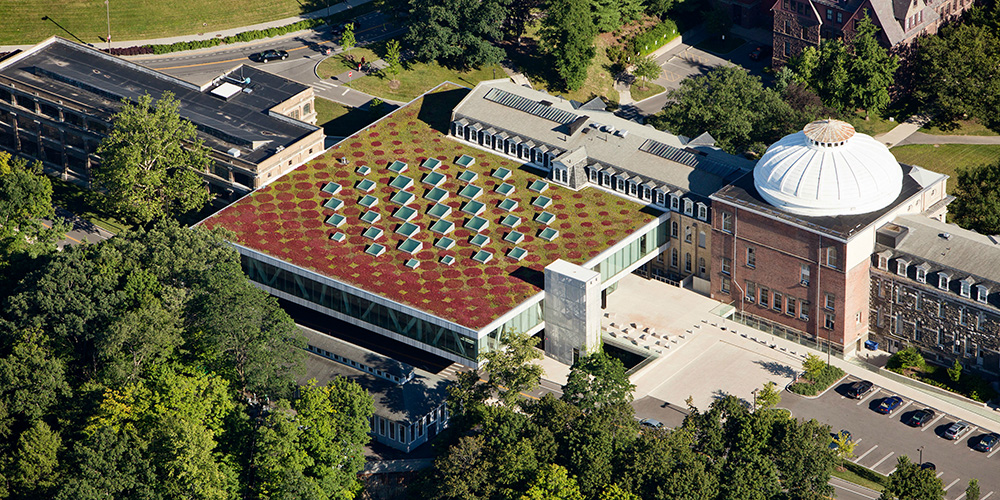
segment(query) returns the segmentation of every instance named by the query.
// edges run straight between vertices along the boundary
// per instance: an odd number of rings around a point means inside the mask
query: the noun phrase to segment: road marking
[[[73,241],[74,241],[79,244],[81,244],[84,242],[66,234],[64,234],[64,237]],[[52,229],[52,226],[50,225],[40,221],[41,224],[48,229]],[[72,231],[72,226],[71,229]]]
[[[859,444],[863,439],[864,438],[860,438],[854,441],[855,445]]]
[[[999,451],[1000,451],[1000,447],[996,447],[998,448],[996,449],[987,455],[987,458],[990,458]]]
[[[346,93],[351,89],[346,89],[346,87],[341,95],[346,95]]]
[[[861,405],[869,399],[876,395],[879,391],[877,390],[873,390],[865,397],[862,400],[858,401],[857,405],[859,406]]]
[[[865,457],[877,448],[879,448],[877,444],[863,454],[858,457],[854,460],[855,463],[859,463],[859,461]]]
[[[935,476],[936,478],[940,478],[944,473],[943,470],[942,472],[938,472]]]
[[[960,479],[958,478],[955,479],[955,480],[946,487],[944,489],[945,493],[948,490],[957,483],[958,483]]]
[[[981,498],[980,500],[985,500],[989,497],[993,495],[994,491],[990,491],[990,492]]]
[[[924,426],[921,430],[921,432],[925,432],[926,430],[930,428],[939,420],[944,417],[944,413],[940,414],[933,420],[924,425]]]
[[[979,427],[975,426],[974,426],[966,432],[961,438],[955,440],[954,445],[956,445],[965,440],[965,436],[971,436],[975,431]]]
[[[874,470],[876,468],[884,462],[893,455],[894,455],[894,452],[889,452],[888,454],[872,466],[869,468]]]

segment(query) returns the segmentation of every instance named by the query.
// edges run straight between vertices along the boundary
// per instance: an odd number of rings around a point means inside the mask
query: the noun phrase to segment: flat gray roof
[[[912,261],[911,265],[918,265],[923,261],[929,262],[936,272],[942,267],[994,282],[1000,282],[1000,245],[994,237],[984,235],[926,217],[917,215],[906,215],[894,218],[893,223],[907,228],[908,232],[892,251],[907,254],[917,259]],[[956,280],[966,277],[962,275],[951,276]],[[949,238],[942,237],[947,233]]]
[[[610,112],[588,106],[575,108],[571,101],[518,85],[508,80],[493,80],[479,83],[453,111],[454,120],[462,119],[509,132],[552,149],[571,152],[584,146],[590,162],[643,177],[643,182],[652,181],[707,197],[733,179],[752,169],[754,162],[705,145],[689,145],[679,137],[617,116]],[[626,131],[625,137],[602,131],[600,126],[610,126],[617,130]],[[583,127],[569,125],[582,117],[586,117]],[[667,152],[673,160],[656,154]]]
[[[196,125],[207,145],[223,152],[234,146],[241,150],[241,160],[256,163],[273,155],[278,147],[288,147],[318,128],[283,116],[277,117],[268,114],[267,109],[306,89],[304,85],[248,67],[238,68],[229,75],[237,79],[241,72],[252,81],[243,87],[251,89],[250,93],[240,92],[227,100],[208,94],[214,85],[203,90],[198,86],[80,44],[54,37],[20,54],[15,55],[0,63],[0,75],[95,108],[116,112],[123,98],[134,100],[147,93],[157,100],[165,91],[173,92],[180,103],[180,115]]]

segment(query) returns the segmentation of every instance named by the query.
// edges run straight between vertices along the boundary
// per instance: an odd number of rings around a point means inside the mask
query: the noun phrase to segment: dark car
[[[913,427],[922,427],[935,418],[935,413],[932,409],[926,408],[925,409],[919,410],[912,415],[908,421],[907,424]]]
[[[847,389],[847,396],[856,399],[862,399],[873,390],[874,386],[872,382],[865,380],[855,382]]]
[[[978,442],[974,448],[979,451],[988,453],[994,450],[996,446],[1000,440],[1000,434],[994,433],[990,433],[981,436]]]
[[[971,430],[969,424],[963,421],[956,421],[947,428],[944,433],[944,437],[950,440],[958,440],[962,438],[962,436]]]
[[[928,462],[924,462],[924,463],[920,465],[920,469],[923,470],[927,470],[936,471],[936,466],[934,463]]]
[[[749,55],[750,59],[754,61],[758,61],[767,57],[769,51],[769,47],[763,46],[758,46],[754,49],[753,49]]]
[[[832,450],[837,450],[840,446],[838,442],[837,438],[843,436],[843,441],[846,445],[852,441],[852,435],[849,431],[845,430],[841,430],[839,433],[834,435],[828,447]]]
[[[903,401],[899,396],[890,396],[892,397],[885,398],[879,406],[877,411],[882,414],[891,415],[893,411],[894,411],[900,407]]]
[[[276,50],[272,49],[270,50],[266,50],[255,55],[254,58],[261,62],[266,63],[272,60],[284,60],[288,58],[288,52],[281,50]]]

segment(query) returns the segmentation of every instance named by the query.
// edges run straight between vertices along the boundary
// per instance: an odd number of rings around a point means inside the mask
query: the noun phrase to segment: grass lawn
[[[606,53],[606,49],[611,45],[613,38],[599,35],[595,38],[596,55],[588,69],[588,78],[579,90],[569,91],[562,87],[562,82],[552,65],[551,60],[543,54],[539,44],[539,22],[527,28],[526,36],[522,37],[521,44],[508,46],[507,51],[516,68],[527,76],[535,89],[545,90],[551,94],[585,103],[598,95],[604,97],[616,108],[619,101],[618,92],[613,89],[614,78],[611,72],[612,64]]]
[[[112,0],[110,12],[111,35],[115,41],[135,40],[202,33],[250,25],[294,16],[326,7],[325,1],[311,0],[204,0],[183,2],[150,0]],[[108,35],[108,13],[102,0],[3,0],[3,28],[0,32],[0,44],[34,44],[54,34],[74,40],[97,44]]]
[[[329,100],[317,97],[314,102],[317,113],[317,124],[323,127],[326,136],[345,137],[350,135],[370,124],[379,118],[381,114],[370,112],[366,110],[344,106]]]
[[[117,234],[132,226],[118,220],[99,209],[95,199],[96,194],[80,186],[54,178],[50,177],[53,187],[53,205],[59,206],[83,218],[108,231]]]
[[[866,477],[861,476],[849,468],[845,468],[835,467],[832,472],[831,475],[858,485],[880,492],[883,490],[883,485]],[[874,472],[869,473],[873,475],[879,474]]]
[[[697,44],[696,47],[702,50],[719,55],[724,55],[729,53],[740,47],[747,42],[743,39],[730,34],[724,38],[717,36],[713,36]]]
[[[960,120],[954,124],[954,128],[946,125],[943,129],[940,124],[929,124],[918,131],[934,135],[958,135],[981,136],[995,136],[1000,135],[996,132],[987,128],[977,120]]]
[[[442,66],[436,62],[424,63],[411,61],[404,64],[403,71],[398,75],[399,87],[394,89],[390,87],[390,76],[381,73],[364,77],[347,84],[353,89],[385,99],[400,101],[409,101],[445,81],[450,81],[463,86],[473,87],[480,81],[496,78],[505,78],[506,74],[500,66],[493,66],[465,71],[452,69]],[[356,48],[342,55],[328,58],[319,65],[318,72],[322,78],[329,78],[334,75],[350,70],[356,70],[358,61],[363,57],[368,61],[377,59],[384,55],[382,43],[363,48]]]
[[[873,115],[866,121],[864,115],[859,114],[852,117],[848,117],[846,121],[852,124],[858,132],[873,136],[885,133],[893,129],[898,123],[894,121],[891,122],[879,116]]]
[[[646,83],[644,89],[640,83],[632,84],[630,91],[632,98],[636,101],[640,101],[647,98],[665,91],[664,87],[651,82]]]
[[[907,145],[894,147],[890,150],[900,162],[920,166],[952,177],[948,180],[949,192],[956,179],[958,168],[981,165],[995,162],[1000,156],[1000,145],[943,144],[945,145]]]

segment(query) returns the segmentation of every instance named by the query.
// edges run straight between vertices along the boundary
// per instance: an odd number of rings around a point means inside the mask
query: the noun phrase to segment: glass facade
[[[479,348],[479,353],[484,353],[497,348],[500,335],[505,332],[525,333],[530,331],[543,322],[544,299],[536,303],[531,305],[526,309],[507,321],[499,328],[492,331],[485,337],[480,339]]]
[[[477,340],[460,334],[446,327],[440,326],[380,304],[257,260],[245,255],[241,255],[241,262],[244,271],[251,280],[335,311],[415,340],[425,345],[443,350],[469,360],[476,361],[479,353]],[[522,314],[510,321],[519,321]],[[540,309],[536,317],[541,318]]]
[[[645,234],[617,251],[595,266],[594,270],[600,272],[602,283],[608,280],[641,259],[657,251],[660,246],[666,244],[668,235],[667,222],[665,221],[650,230]]]

